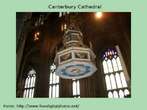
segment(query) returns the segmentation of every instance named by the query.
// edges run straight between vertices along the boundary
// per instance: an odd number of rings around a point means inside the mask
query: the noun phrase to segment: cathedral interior
[[[56,12],[16,12],[16,97],[19,98],[130,98],[131,96],[131,13],[129,12],[85,12],[80,12],[70,13],[64,12],[60,13]]]

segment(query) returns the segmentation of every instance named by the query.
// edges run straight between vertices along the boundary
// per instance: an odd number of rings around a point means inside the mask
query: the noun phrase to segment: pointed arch
[[[123,67],[121,63],[123,62],[121,62],[122,60],[120,56],[119,58],[120,50],[118,53],[116,48],[110,48],[112,49],[107,49],[102,56],[102,60],[103,58],[102,63],[104,73],[104,77],[106,85],[106,88],[108,95],[109,98],[123,98],[129,95],[130,93],[128,89],[128,85],[125,77],[126,74],[124,74],[125,70],[124,72]]]
[[[73,79],[72,82],[72,87],[73,97],[78,98],[80,98],[80,84],[79,80],[77,80]]]
[[[59,97],[59,76],[57,76],[55,72],[56,69],[56,65],[54,63],[50,66],[50,70],[49,83],[49,98],[55,98]]]
[[[28,71],[27,76],[25,80],[24,90],[23,97],[26,98],[33,98],[34,97],[34,93],[36,78],[36,72],[32,67],[32,69]]]

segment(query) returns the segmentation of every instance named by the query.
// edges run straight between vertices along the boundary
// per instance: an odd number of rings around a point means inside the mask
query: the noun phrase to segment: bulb
[[[101,12],[96,12],[95,15],[96,18],[100,19],[103,15],[103,13]]]

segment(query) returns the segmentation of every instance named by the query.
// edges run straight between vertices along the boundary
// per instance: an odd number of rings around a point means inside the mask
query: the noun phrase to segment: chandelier
[[[96,57],[94,53],[91,48],[87,47],[83,42],[83,35],[79,29],[75,27],[75,25],[71,24],[66,30],[63,37],[63,48],[59,50],[61,51],[56,52],[56,55],[54,61],[57,67],[56,71],[56,75],[60,76],[61,78],[70,79],[79,79],[91,76],[92,74],[96,72],[97,69],[95,65],[95,59]]]

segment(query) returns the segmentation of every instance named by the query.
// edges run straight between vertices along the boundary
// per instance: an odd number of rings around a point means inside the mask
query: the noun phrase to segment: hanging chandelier
[[[56,75],[60,76],[61,78],[70,79],[79,79],[91,76],[92,74],[96,72],[97,69],[95,65],[95,59],[96,57],[94,53],[91,48],[90,48],[83,44],[83,35],[79,29],[74,26],[76,25],[70,25],[66,30],[63,37],[63,47],[60,51],[56,52],[55,60],[54,60],[57,67],[56,71]]]

